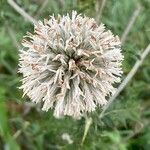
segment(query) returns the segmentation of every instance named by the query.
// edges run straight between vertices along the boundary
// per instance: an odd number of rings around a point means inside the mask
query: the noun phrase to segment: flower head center
[[[71,59],[70,59],[68,63],[69,67],[69,71],[72,70],[78,69],[77,68],[77,66],[75,60]]]

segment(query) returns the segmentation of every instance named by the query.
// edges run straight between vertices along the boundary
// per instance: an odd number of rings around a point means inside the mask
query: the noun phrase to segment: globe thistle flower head
[[[34,102],[43,104],[42,110],[47,111],[51,108],[54,109],[54,116],[58,118],[65,115],[71,116],[75,118],[79,118],[86,112],[91,112],[95,110],[97,106],[104,106],[107,102],[106,96],[114,93],[116,91],[112,84],[120,82],[120,78],[122,73],[121,64],[123,57],[121,53],[121,46],[118,36],[114,36],[111,32],[106,30],[103,24],[98,25],[94,19],[78,14],[74,10],[71,15],[62,16],[58,15],[58,17],[51,16],[49,20],[45,19],[44,22],[39,21],[37,25],[34,25],[34,34],[29,33],[25,36],[22,43],[23,47],[20,51],[20,65],[19,72],[23,74],[22,85],[20,88],[23,89],[24,95],[26,95]]]

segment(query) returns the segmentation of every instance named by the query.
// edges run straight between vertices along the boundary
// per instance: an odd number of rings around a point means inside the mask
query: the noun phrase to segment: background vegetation
[[[150,129],[149,125],[150,109],[150,57],[148,56],[132,80],[121,93],[114,102],[109,109],[105,112],[104,116],[100,121],[99,116],[102,109],[98,109],[93,114],[89,114],[93,121],[89,129],[83,144],[81,144],[85,129],[85,124],[86,120],[83,118],[80,120],[73,120],[72,118],[68,117],[58,120],[52,116],[52,111],[47,112],[40,112],[40,106],[34,106],[27,97],[22,98],[22,92],[17,88],[20,84],[21,75],[17,74],[18,62],[18,48],[20,46],[23,35],[28,31],[33,32],[33,25],[26,20],[11,7],[6,0],[0,0],[0,150],[16,150],[20,149],[27,150],[57,150],[61,149],[66,150],[136,150],[150,150]],[[124,77],[128,74],[137,60],[140,59],[140,53],[146,48],[150,41],[150,0],[107,0],[102,14],[101,21],[110,29],[121,37],[126,27],[131,16],[136,8],[137,4],[141,5],[141,10],[125,42],[122,47],[125,58],[123,63]],[[50,0],[43,6],[44,0],[16,0],[15,2],[29,14],[37,19],[49,18],[49,15],[56,14],[63,14],[72,10],[76,10],[81,13],[83,13],[90,17],[98,17],[94,7],[99,4],[94,0]],[[65,133],[69,134],[73,143],[63,139],[62,136]]]

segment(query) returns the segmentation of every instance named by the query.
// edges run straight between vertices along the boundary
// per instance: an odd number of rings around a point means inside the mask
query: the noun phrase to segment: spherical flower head
[[[54,109],[54,116],[58,118],[67,115],[75,118],[79,118],[85,113],[94,111],[97,106],[103,106],[108,103],[106,97],[107,97],[115,92],[114,83],[119,83],[122,72],[121,65],[124,56],[121,53],[121,44],[118,36],[114,36],[110,30],[106,31],[103,24],[98,25],[94,19],[86,17],[87,16],[77,15],[77,11],[73,11],[71,15],[62,16],[58,15],[58,17],[51,16],[49,20],[44,19],[44,22],[39,21],[38,24],[34,25],[34,34],[29,33],[25,36],[22,43],[23,47],[20,51],[20,65],[19,72],[23,74],[22,85],[20,88],[23,89],[24,95],[26,95],[34,102],[43,104],[42,110],[47,111],[51,108]]]

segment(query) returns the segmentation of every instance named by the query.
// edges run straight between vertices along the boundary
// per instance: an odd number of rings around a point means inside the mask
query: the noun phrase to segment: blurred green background
[[[19,14],[8,4],[7,0],[0,0],[0,150],[16,150],[20,149],[25,150],[102,150],[150,150],[150,126],[149,128],[150,115],[150,56],[148,56],[130,83],[126,87],[120,95],[107,111],[102,120],[99,119],[100,109],[89,115],[92,117],[93,121],[89,129],[83,144],[81,143],[85,128],[85,119],[77,120],[67,117],[59,120],[54,118],[51,111],[47,112],[40,111],[40,106],[34,106],[27,97],[22,98],[22,91],[18,89],[21,83],[20,84],[21,75],[17,74],[18,64],[18,47],[20,47],[22,38],[26,33],[28,31],[33,32],[33,25],[25,19]],[[97,18],[99,13],[96,9],[102,0],[99,3],[95,0],[49,0],[45,3],[44,0],[15,0],[16,3],[29,14],[38,20],[45,18],[49,18],[49,15],[56,14],[65,14],[74,10],[84,14],[90,17],[96,18],[104,23],[108,29],[112,30],[113,33],[118,35],[121,37],[127,25],[130,18],[137,7],[137,5],[141,5],[141,10],[125,42],[122,47],[125,58],[123,62],[123,68],[124,74],[123,78],[128,74],[137,60],[140,59],[140,53],[146,48],[150,41],[150,0],[107,0],[103,10],[101,18]],[[70,139],[64,138],[67,133]]]

